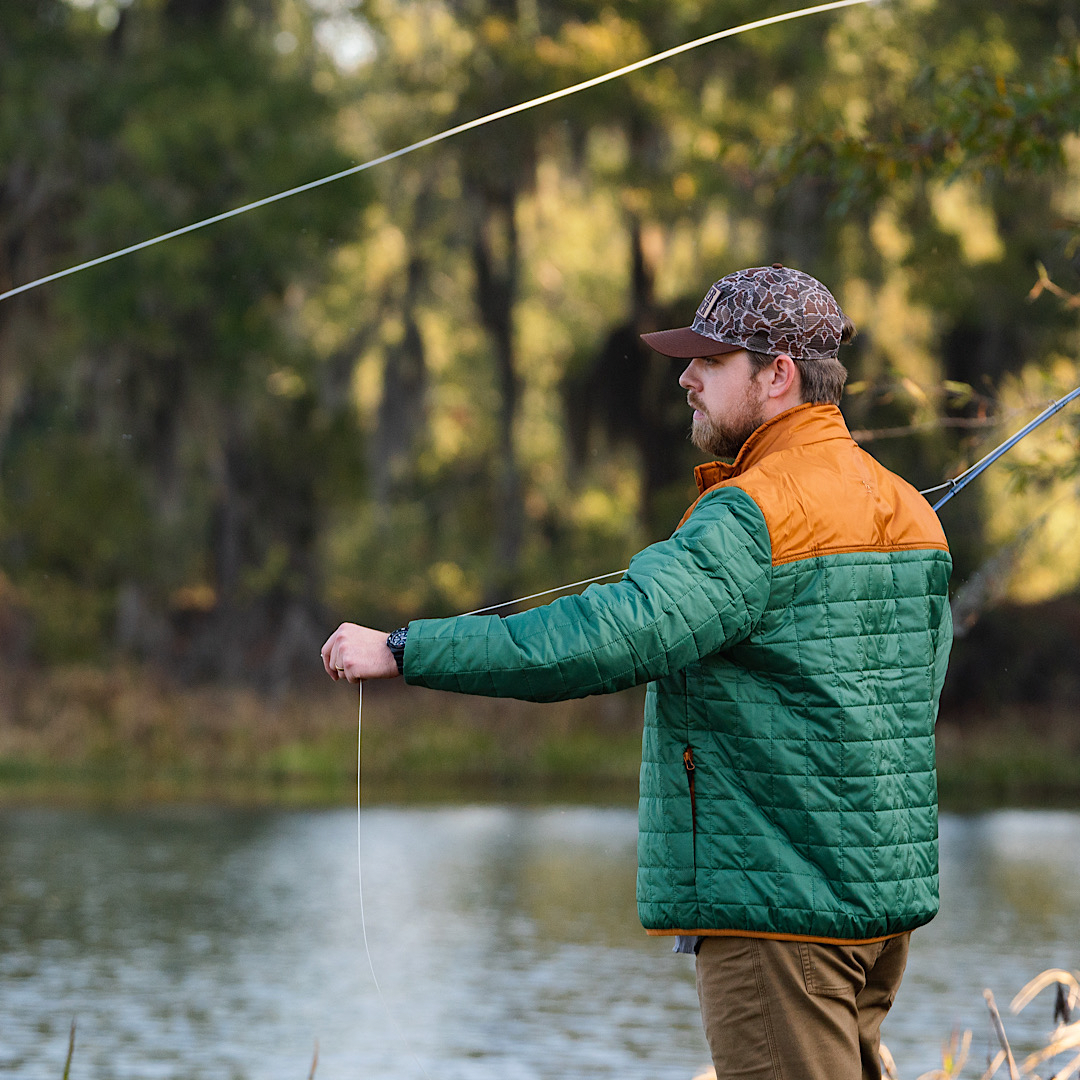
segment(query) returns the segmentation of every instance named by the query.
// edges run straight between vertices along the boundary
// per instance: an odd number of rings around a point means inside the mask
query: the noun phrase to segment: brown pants
[[[880,943],[846,946],[736,937],[705,937],[697,957],[697,985],[705,1031],[719,1080],[880,1080],[879,1029],[897,993],[906,964],[910,934]]]

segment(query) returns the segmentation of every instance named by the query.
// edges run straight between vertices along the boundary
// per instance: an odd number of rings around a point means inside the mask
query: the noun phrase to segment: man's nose
[[[692,360],[684,370],[680,376],[678,382],[681,387],[688,390],[700,388],[700,380],[697,376],[695,369],[696,360]]]

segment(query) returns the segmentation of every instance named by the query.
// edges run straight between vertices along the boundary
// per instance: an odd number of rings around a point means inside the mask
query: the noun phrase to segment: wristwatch
[[[387,646],[390,650],[395,660],[400,675],[403,671],[403,664],[406,641],[408,630],[407,625],[391,632],[388,636],[386,642]]]

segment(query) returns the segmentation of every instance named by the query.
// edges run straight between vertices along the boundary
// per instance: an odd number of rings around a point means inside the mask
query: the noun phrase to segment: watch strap
[[[395,660],[399,674],[403,674],[403,665],[405,648],[408,630],[408,625],[392,631],[388,636],[386,643],[392,654]]]

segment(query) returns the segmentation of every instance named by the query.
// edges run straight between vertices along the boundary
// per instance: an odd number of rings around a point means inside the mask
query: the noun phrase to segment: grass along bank
[[[150,669],[128,666],[103,669],[82,666],[38,671],[0,672],[0,798],[37,801],[74,799],[152,801],[194,800],[231,803],[344,804],[356,798],[358,695],[354,687],[326,683],[270,699],[248,688],[177,686]],[[512,797],[573,794],[574,798],[632,799],[640,761],[641,691],[550,705],[465,697],[406,687],[397,682],[365,687],[363,722],[363,779],[366,798],[417,799],[442,798],[468,791]]]
[[[1004,806],[1080,807],[1080,729],[1076,724],[1076,709],[1066,706],[1005,706],[992,714],[942,715],[937,728],[937,754],[940,796],[943,807],[962,811]]]
[[[307,688],[270,699],[247,687],[179,687],[153,669],[127,665],[106,669],[83,667],[0,671],[0,798],[19,801],[198,801],[241,804],[345,805],[355,799],[357,715],[355,688],[314,682]],[[642,690],[547,705],[435,693],[394,683],[369,684],[364,695],[363,777],[366,800],[447,800],[478,797],[633,801],[639,767]],[[971,810],[1003,805],[1080,805],[1080,739],[1071,709],[1006,709],[993,716],[943,716],[937,731],[941,804],[950,809]]]

